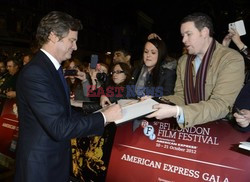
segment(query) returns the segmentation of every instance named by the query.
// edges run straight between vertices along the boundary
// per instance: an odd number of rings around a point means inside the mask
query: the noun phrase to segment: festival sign
[[[123,182],[132,181],[154,181],[175,182],[179,181],[192,182],[198,181],[221,182],[230,182],[234,181],[247,182],[250,178],[249,167],[250,169],[250,152],[242,149],[238,149],[238,144],[242,141],[247,141],[249,137],[249,133],[242,133],[238,131],[227,121],[220,120],[201,125],[183,129],[179,128],[174,120],[170,119],[158,120],[149,122],[144,120],[139,128],[133,131],[133,122],[128,122],[118,127],[115,138],[110,159],[106,181],[110,182],[115,181]]]
[[[15,157],[16,146],[17,142],[18,134],[18,123],[19,125],[17,114],[16,100],[14,99],[8,99],[4,100],[0,100],[1,115],[0,118],[0,164],[5,167],[10,169],[13,165]]]

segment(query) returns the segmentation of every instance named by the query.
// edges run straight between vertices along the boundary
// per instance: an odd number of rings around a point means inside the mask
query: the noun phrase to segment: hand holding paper
[[[122,119],[115,121],[116,124],[118,124],[135,119],[136,118],[144,116],[150,113],[151,113],[157,109],[153,109],[153,105],[157,104],[159,103],[152,99],[147,99],[143,101],[135,100],[129,100],[123,99],[125,100],[120,100],[117,102],[121,105],[122,109],[122,113],[123,115]]]
[[[159,120],[172,117],[175,117],[177,113],[177,106],[173,106],[166,104],[157,104],[153,106],[153,109],[158,109],[155,112],[147,116],[147,118],[151,118],[155,117],[157,119],[161,119]]]
[[[141,101],[134,99],[122,99],[118,101],[118,104],[114,104],[117,105],[119,105],[121,110],[117,111],[122,113],[122,117],[116,119],[115,122],[116,124],[120,124],[127,121],[130,121],[136,118],[144,116],[157,110],[152,108],[154,107],[153,106],[159,103],[152,99],[148,99]],[[105,107],[95,112],[107,112],[105,111],[114,105],[113,103],[112,105],[108,106]],[[115,115],[118,113],[113,113],[115,117]]]
[[[102,113],[104,114],[106,118],[106,122],[113,122],[122,118],[122,113],[121,106],[118,104],[115,104],[108,106],[102,109]]]

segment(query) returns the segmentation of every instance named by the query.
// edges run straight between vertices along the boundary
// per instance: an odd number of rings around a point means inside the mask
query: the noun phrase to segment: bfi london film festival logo
[[[151,125],[149,125],[148,121],[144,120],[143,120],[141,124],[142,128],[143,128],[143,132],[145,136],[149,137],[150,140],[155,140],[156,136],[155,134],[155,130],[153,126]]]

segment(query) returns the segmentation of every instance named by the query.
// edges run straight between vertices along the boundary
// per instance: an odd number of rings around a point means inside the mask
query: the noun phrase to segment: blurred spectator
[[[148,40],[153,39],[157,39],[162,40],[160,36],[155,33],[150,33],[152,34],[149,34],[147,38]]]
[[[249,49],[242,41],[239,34],[236,29],[229,29],[228,32],[229,32],[224,38],[222,43],[223,45],[228,47],[231,42],[232,41],[233,41],[241,53],[243,53],[244,56],[249,60],[250,60],[250,53]]]
[[[110,104],[115,102],[121,99],[127,98],[126,91],[126,87],[130,81],[131,77],[131,69],[127,63],[119,62],[117,63],[115,63],[111,70],[111,76],[110,83],[107,85],[106,90],[106,94],[101,96],[100,101],[100,105],[103,107]]]
[[[1,77],[6,74],[7,70],[5,61],[1,60],[0,61],[0,77]]]
[[[107,82],[108,74],[108,67],[107,65],[103,63],[98,63],[95,69],[91,69],[89,64],[86,76],[87,81],[83,82],[83,88],[85,88],[87,89],[86,94],[86,98],[88,99],[84,100],[89,102],[83,102],[82,110],[84,114],[89,114],[99,109],[101,109],[100,102],[100,96],[104,94]]]
[[[23,60],[23,65],[25,65],[30,62],[33,56],[33,54],[31,53],[25,53],[23,56],[22,62]]]
[[[8,74],[8,72],[6,68],[6,62],[2,60],[0,60],[0,87],[2,85],[5,79],[5,78]]]
[[[70,91],[71,99],[80,100],[86,100],[86,94],[84,94],[84,90],[83,83],[87,81],[86,77],[86,73],[83,71],[84,69],[83,65],[81,63],[78,59],[74,58],[70,59],[65,61],[63,66],[64,70],[64,74],[68,85],[70,89]]]
[[[131,67],[131,54],[128,50],[120,48],[121,49],[117,49],[114,51],[113,60],[113,64],[120,62],[123,62],[129,65],[131,69],[132,65]]]
[[[245,64],[245,79],[244,83],[247,83],[250,79],[250,51],[249,49],[242,41],[239,34],[236,29],[229,29],[228,32],[229,32],[224,38],[222,42],[223,45],[227,47],[230,45],[231,41],[233,41],[239,50],[242,55],[243,55],[245,59],[244,58]]]
[[[103,63],[99,63],[99,65],[98,63],[95,69],[91,69],[89,66],[88,71],[90,78],[90,82],[92,89],[93,90],[98,89],[100,87],[105,87],[106,81],[107,81],[108,73],[108,69],[109,69],[107,65]]]
[[[13,55],[15,56],[10,57],[7,62],[7,69],[9,74],[6,76],[4,81],[0,88],[1,94],[1,96],[5,96],[4,95],[8,98],[15,98],[16,96],[16,83],[19,71],[21,66],[20,64],[22,63],[21,58],[21,57],[17,55]]]

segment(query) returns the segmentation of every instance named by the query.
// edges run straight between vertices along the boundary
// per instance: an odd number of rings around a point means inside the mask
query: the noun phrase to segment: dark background
[[[149,33],[155,32],[164,39],[172,56],[178,57],[181,53],[182,45],[179,30],[179,23],[182,18],[188,14],[197,11],[209,14],[213,19],[216,33],[215,38],[220,42],[227,33],[228,23],[241,19],[245,21],[246,30],[248,33],[250,21],[250,0],[176,0],[172,1],[158,0],[150,1],[136,0],[132,1],[128,0],[115,1],[79,0],[1,0],[0,13],[0,46],[5,49],[24,48],[29,48],[33,44],[37,26],[40,20],[44,15],[53,10],[64,11],[81,20],[84,26],[83,30],[79,32],[78,49],[77,54],[84,58],[92,53],[104,54],[108,51],[112,51],[117,47],[124,47],[131,50],[134,60],[140,57],[144,43]],[[246,44],[250,46],[249,41],[249,36],[246,35],[241,38]]]

